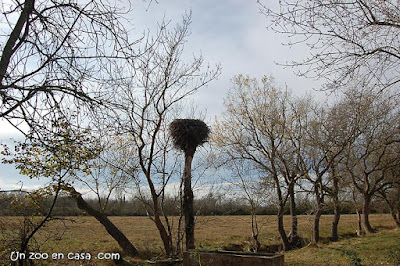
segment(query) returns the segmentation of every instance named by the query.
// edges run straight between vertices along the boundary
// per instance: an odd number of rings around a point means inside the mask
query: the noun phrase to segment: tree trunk
[[[363,215],[363,226],[366,233],[369,234],[374,232],[370,224],[369,217],[370,209],[371,195],[365,194],[367,195],[364,195]]]
[[[278,211],[278,231],[282,240],[283,250],[287,251],[291,249],[291,247],[287,236],[284,227],[284,222],[283,218],[284,206],[282,205],[280,205]]]
[[[278,172],[275,167],[274,163],[272,163],[272,169],[273,178],[275,183],[275,187],[279,204],[278,207],[278,211],[277,215],[278,221],[278,231],[280,235],[282,243],[283,249],[284,250],[286,251],[291,249],[291,246],[285,231],[284,226],[284,218],[283,220],[284,209],[286,202],[286,201],[282,195],[281,187],[280,184],[278,176]],[[275,155],[271,155],[272,158],[275,158]]]
[[[294,183],[293,183],[289,186],[289,190],[288,192],[290,196],[290,204],[291,224],[291,231],[289,235],[289,240],[291,247],[301,247],[301,240],[299,236],[298,235],[298,222],[296,206],[295,198]]]
[[[314,219],[313,229],[312,238],[312,242],[317,243],[319,242],[320,238],[320,232],[319,228],[321,215],[322,215],[322,211],[321,211],[318,206],[318,209],[315,214]]]
[[[24,6],[16,23],[6,43],[2,43],[3,45],[2,53],[0,63],[0,84],[4,86],[3,81],[6,75],[8,67],[9,67],[10,61],[15,51],[14,50],[18,40],[23,41],[23,35],[22,31],[27,27],[27,23],[29,19],[29,16],[33,13],[35,4],[35,0],[24,0]]]
[[[78,208],[86,212],[98,220],[105,228],[110,235],[117,241],[119,245],[122,249],[124,253],[133,257],[138,255],[138,251],[120,230],[110,221],[106,215],[94,209],[90,206],[87,203],[82,197],[80,193],[75,190],[73,187],[68,188],[71,195],[75,200],[77,204]]]
[[[290,200],[290,211],[292,222],[291,226],[290,239],[291,242],[296,242],[298,239],[298,222],[296,210],[295,196],[294,187],[292,184],[289,188]]]
[[[400,199],[397,199],[396,205],[397,209],[397,216],[396,223],[399,228],[400,226]],[[397,188],[398,190],[397,195],[400,196],[400,184],[397,184]]]
[[[185,162],[183,176],[184,191],[183,200],[183,208],[185,219],[186,246],[186,250],[193,249],[195,248],[194,233],[195,222],[194,219],[193,196],[193,193],[191,185],[191,165],[194,153],[195,152],[185,152]]]
[[[168,234],[160,218],[160,216],[158,208],[158,200],[153,200],[154,204],[154,221],[156,225],[159,232],[161,238],[163,242],[164,248],[167,256],[171,255],[173,250],[172,244],[172,240],[170,236]]]
[[[334,214],[332,222],[332,226],[331,230],[330,241],[336,242],[337,240],[338,242],[338,226],[340,218],[340,204],[338,195],[339,189],[339,181],[336,175],[334,173],[333,178],[333,192],[334,210]]]
[[[357,208],[357,223],[358,221],[357,226],[358,224],[357,228],[357,232],[356,230],[357,236],[361,236],[362,234],[362,223],[361,214],[361,210]]]
[[[400,219],[399,214],[400,216],[400,209],[397,213],[391,210],[391,214],[398,228],[399,226],[400,228]]]
[[[396,223],[399,228],[400,226],[400,203],[397,210],[397,216]]]
[[[259,234],[259,230],[257,220],[256,212],[254,203],[251,199],[250,203],[251,205],[251,226],[252,236],[254,243],[254,252],[256,252],[260,250],[261,244],[258,239]]]
[[[320,238],[320,229],[319,231],[320,224],[320,220],[322,213],[322,209],[324,205],[324,198],[322,188],[321,179],[319,179],[319,183],[318,181],[314,186],[314,190],[316,198],[317,204],[315,213],[314,218],[313,230],[312,237],[312,242],[317,243],[319,242]]]
[[[334,210],[334,216],[333,216],[331,232],[330,240],[334,242],[338,241],[338,226],[340,218],[340,208],[338,203],[336,202],[335,201]]]
[[[386,196],[385,199],[390,209],[391,214],[398,228],[399,226],[400,228],[400,203],[398,204],[394,204],[390,202],[387,198]]]
[[[397,226],[400,227],[400,203],[390,201],[388,197],[385,192],[386,191],[379,191],[380,194],[384,199],[390,209],[390,212]],[[398,195],[400,195],[400,184],[399,186],[399,190]],[[395,200],[398,201],[399,201],[399,199]]]

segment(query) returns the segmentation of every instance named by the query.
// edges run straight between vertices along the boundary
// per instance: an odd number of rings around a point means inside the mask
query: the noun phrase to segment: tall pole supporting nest
[[[195,224],[194,220],[193,193],[191,185],[191,165],[196,148],[207,141],[210,131],[208,127],[203,121],[195,119],[176,119],[169,126],[171,136],[173,137],[175,147],[183,151],[185,156],[185,161],[183,175],[183,183],[184,187],[183,196],[183,208],[185,219],[186,250],[195,249],[194,234],[194,228]]]

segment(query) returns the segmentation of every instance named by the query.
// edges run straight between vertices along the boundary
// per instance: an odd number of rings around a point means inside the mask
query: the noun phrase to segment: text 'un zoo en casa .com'
[[[72,260],[89,260],[93,259],[102,260],[120,260],[121,257],[119,253],[115,253],[101,252],[97,253],[94,257],[89,253],[76,253],[72,252],[66,253],[45,253],[35,252],[23,253],[16,251],[12,251],[10,255],[11,261],[26,260],[26,259],[31,260],[61,260],[65,259]]]

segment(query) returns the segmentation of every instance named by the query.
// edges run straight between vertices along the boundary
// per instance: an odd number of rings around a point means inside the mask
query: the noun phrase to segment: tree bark
[[[183,198],[183,208],[185,219],[186,246],[186,250],[193,249],[195,248],[194,233],[195,222],[194,219],[193,197],[193,193],[191,185],[191,165],[194,155],[194,151],[185,152],[185,162],[183,176],[184,193]]]
[[[361,236],[362,234],[362,226],[361,211],[358,207],[357,210],[357,232],[356,230],[357,236]]]
[[[158,200],[157,196],[153,196],[154,210],[154,221],[156,225],[159,232],[161,238],[163,242],[164,248],[167,256],[171,255],[173,250],[172,244],[172,240],[170,236],[168,234],[160,218],[160,213],[158,205]]]
[[[320,219],[322,214],[322,210],[324,203],[323,193],[322,189],[322,185],[320,185],[321,179],[319,179],[319,183],[318,181],[314,186],[314,190],[316,198],[317,203],[316,210],[314,217],[313,231],[312,236],[312,242],[317,243],[319,242],[320,238],[320,229],[319,231],[320,225]]]
[[[282,205],[280,205],[278,211],[278,231],[280,235],[282,242],[284,252],[285,251],[287,251],[291,249],[291,246],[285,231],[284,226],[283,214],[284,210],[284,206]]]
[[[298,235],[298,222],[296,206],[295,198],[294,183],[289,186],[290,203],[291,224],[291,231],[289,235],[289,239],[291,246],[298,246],[300,241],[299,242],[300,239]]]
[[[292,221],[291,228],[290,238],[293,239],[297,238],[298,234],[298,229],[297,231],[298,226],[298,222],[296,210],[295,196],[294,187],[292,184],[289,188],[290,200],[290,209],[291,217]]]
[[[400,227],[400,203],[397,210],[397,219],[395,219],[397,226]]]
[[[331,231],[330,240],[334,242],[338,241],[338,226],[340,218],[340,208],[338,203],[335,203],[334,208],[334,214],[332,222],[332,226]]]
[[[400,227],[400,199],[398,199],[396,203],[397,215],[397,219],[395,219],[397,226]],[[397,195],[400,195],[400,184],[398,184],[397,187]]]
[[[338,226],[340,218],[340,204],[338,195],[339,189],[339,181],[336,175],[334,173],[333,178],[333,191],[334,211],[334,215],[333,217],[331,230],[330,241],[336,242],[339,238],[338,237]]]
[[[317,243],[320,241],[320,232],[319,228],[320,222],[320,218],[322,214],[322,211],[319,209],[318,209],[315,214],[314,218],[313,231],[312,238],[312,242]]]
[[[250,202],[251,206],[251,222],[252,236],[255,246],[255,252],[259,251],[261,246],[261,244],[258,239],[259,233],[259,232],[256,213],[254,202],[254,201],[251,200]]]
[[[370,209],[371,195],[365,194],[364,195],[363,213],[363,226],[366,233],[367,234],[373,233],[374,231],[371,226],[370,223],[369,219]]]
[[[21,34],[24,27],[28,27],[27,23],[30,15],[33,13],[35,2],[35,0],[24,0],[24,6],[21,13],[19,18],[10,34],[8,39],[3,49],[2,55],[0,61],[0,84],[3,84],[3,80],[5,76],[10,63],[11,58],[13,54],[16,43],[20,38],[22,38]]]
[[[390,201],[388,197],[385,192],[386,191],[381,191],[379,192],[387,204],[390,210],[391,215],[395,222],[398,228],[399,226],[400,228],[400,206],[399,199],[395,200],[397,201],[395,202]],[[400,195],[400,186],[399,184],[397,196],[398,195]]]
[[[71,187],[68,188],[72,198],[76,201],[78,208],[86,212],[92,216],[100,222],[104,226],[107,231],[117,242],[122,249],[124,253],[133,257],[138,255],[138,251],[133,245],[119,229],[110,221],[106,215],[94,209],[82,198],[81,194]]]
[[[400,228],[400,219],[399,214],[400,216],[400,209],[397,213],[392,210],[391,209],[391,213],[392,217],[394,220],[398,228],[399,226]]]

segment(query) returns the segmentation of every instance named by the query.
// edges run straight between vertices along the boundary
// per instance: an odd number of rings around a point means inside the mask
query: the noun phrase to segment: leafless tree
[[[30,129],[31,137],[38,134],[42,131],[49,131],[53,122],[60,118],[69,118],[72,112],[82,115],[92,107],[102,103],[109,94],[109,85],[113,78],[113,72],[118,71],[121,66],[125,66],[125,73],[129,72],[126,66],[128,62],[134,59],[136,55],[132,49],[135,43],[130,41],[125,27],[124,14],[129,11],[121,8],[117,1],[113,4],[109,2],[92,0],[88,1],[64,0],[57,1],[43,0],[32,0],[20,1],[15,0],[2,3],[0,7],[2,26],[0,38],[1,45],[0,74],[0,99],[1,103],[0,118],[4,119],[26,134],[25,125]]]
[[[296,202],[296,186],[300,180],[307,176],[310,170],[309,158],[306,152],[308,143],[307,134],[309,125],[311,118],[310,112],[313,105],[313,100],[308,96],[296,99],[288,98],[287,100],[290,107],[288,110],[288,120],[286,133],[285,133],[287,141],[282,145],[283,149],[279,154],[281,171],[288,189],[290,214],[292,218],[291,232],[288,236],[292,246],[301,246],[302,242],[298,234],[298,226]]]
[[[117,194],[125,194],[127,188],[129,188],[135,177],[138,169],[138,160],[135,158],[136,148],[130,145],[131,141],[128,137],[120,136],[107,136],[107,131],[104,136],[100,138],[101,149],[99,155],[91,163],[90,172],[86,175],[78,177],[75,183],[75,187],[81,184],[86,188],[89,189],[90,193],[96,197],[97,201],[97,208],[99,212],[106,213],[110,199],[112,198],[116,198]]]
[[[367,93],[364,89],[364,92],[351,91],[347,97],[348,108],[351,108],[358,121],[359,133],[353,144],[345,151],[345,164],[346,172],[350,179],[354,187],[363,197],[363,224],[365,232],[368,233],[374,232],[369,222],[370,204],[372,199],[377,192],[391,184],[389,179],[391,171],[398,165],[398,118],[399,117],[396,99],[385,94],[378,95],[373,93]]]
[[[128,146],[127,139],[120,137],[108,138],[104,136],[100,137],[99,152],[90,162],[90,168],[84,175],[76,176],[73,183],[71,182],[63,186],[63,190],[67,191],[72,198],[76,201],[78,208],[92,216],[102,224],[107,231],[118,243],[124,253],[130,256],[137,256],[138,252],[130,240],[124,234],[107,216],[108,214],[106,210],[110,199],[117,192],[123,192],[135,177],[135,173],[137,165],[137,161],[133,155],[134,149]],[[84,187],[97,197],[97,206],[95,207],[89,205],[77,188],[80,184]]]
[[[176,169],[175,163],[169,164],[168,159],[173,161],[174,155],[171,139],[168,135],[168,125],[174,118],[172,116],[174,109],[179,108],[180,102],[217,77],[219,73],[219,67],[213,68],[209,67],[203,72],[203,57],[193,57],[191,61],[184,61],[182,57],[185,40],[189,33],[191,19],[190,14],[184,16],[182,22],[173,28],[165,22],[161,23],[158,34],[154,39],[148,38],[141,47],[142,55],[136,59],[132,67],[136,71],[129,80],[121,80],[120,84],[114,87],[113,111],[107,114],[107,119],[116,134],[125,134],[129,136],[136,151],[135,156],[138,160],[138,188],[143,190],[147,187],[150,195],[152,212],[150,217],[155,223],[162,239],[165,251],[169,255],[173,255],[172,232],[167,217],[163,215],[161,203],[167,183],[172,179]]]
[[[389,177],[387,177],[388,182],[389,180],[389,185],[377,192],[376,196],[384,200],[389,208],[392,216],[397,226],[400,227],[400,181],[398,173],[398,166],[390,170],[390,173],[388,173]]]
[[[291,249],[291,245],[283,225],[284,208],[290,197],[296,181],[301,174],[298,166],[293,163],[297,153],[295,143],[295,136],[293,132],[289,133],[294,122],[296,115],[292,108],[289,92],[277,89],[272,79],[264,76],[260,85],[256,79],[239,75],[234,78],[234,86],[225,100],[226,110],[221,121],[217,121],[214,127],[212,139],[221,149],[226,161],[244,160],[249,162],[262,173],[265,179],[271,180],[265,184],[273,184],[276,194],[276,200],[278,207],[278,229],[285,250]]]
[[[174,145],[176,148],[184,152],[185,159],[183,175],[182,174],[183,186],[183,198],[182,205],[185,218],[186,250],[193,249],[195,248],[195,242],[194,231],[195,227],[194,206],[194,198],[192,186],[192,163],[195,152],[197,148],[205,143],[208,139],[210,130],[208,126],[201,120],[197,119],[174,119],[169,126],[170,133],[173,139]]]
[[[266,198],[264,186],[262,179],[259,177],[260,173],[259,173],[258,169],[253,169],[252,164],[249,164],[249,162],[241,160],[237,160],[226,163],[229,169],[232,177],[232,186],[238,187],[240,190],[238,197],[242,196],[246,200],[250,206],[251,224],[251,231],[252,241],[250,247],[252,251],[256,252],[261,248],[260,238],[259,238],[262,225],[260,225],[257,216],[257,212],[262,202]]]
[[[327,108],[320,105],[315,105],[311,107],[307,124],[305,124],[305,143],[303,152],[306,159],[303,164],[310,166],[306,179],[311,186],[310,190],[314,194],[315,200],[314,219],[312,241],[319,242],[319,221],[325,207],[326,196],[328,196],[333,200],[334,210],[334,217],[332,223],[332,231],[331,240],[338,241],[338,235],[337,228],[340,217],[339,184],[342,181],[338,172],[338,165],[342,158],[345,150],[352,144],[358,129],[357,125],[350,120],[351,115],[339,104]]]
[[[382,1],[364,0],[339,1],[333,0],[287,0],[279,1],[279,7],[263,0],[259,0],[260,8],[270,22],[270,28],[276,32],[284,35],[289,38],[287,45],[305,45],[309,50],[309,57],[284,64],[288,66],[298,67],[299,75],[328,79],[326,89],[339,89],[356,76],[362,77],[363,82],[378,90],[383,90],[390,87],[398,88],[399,81],[400,47],[399,33],[400,29],[400,6],[397,0]]]

